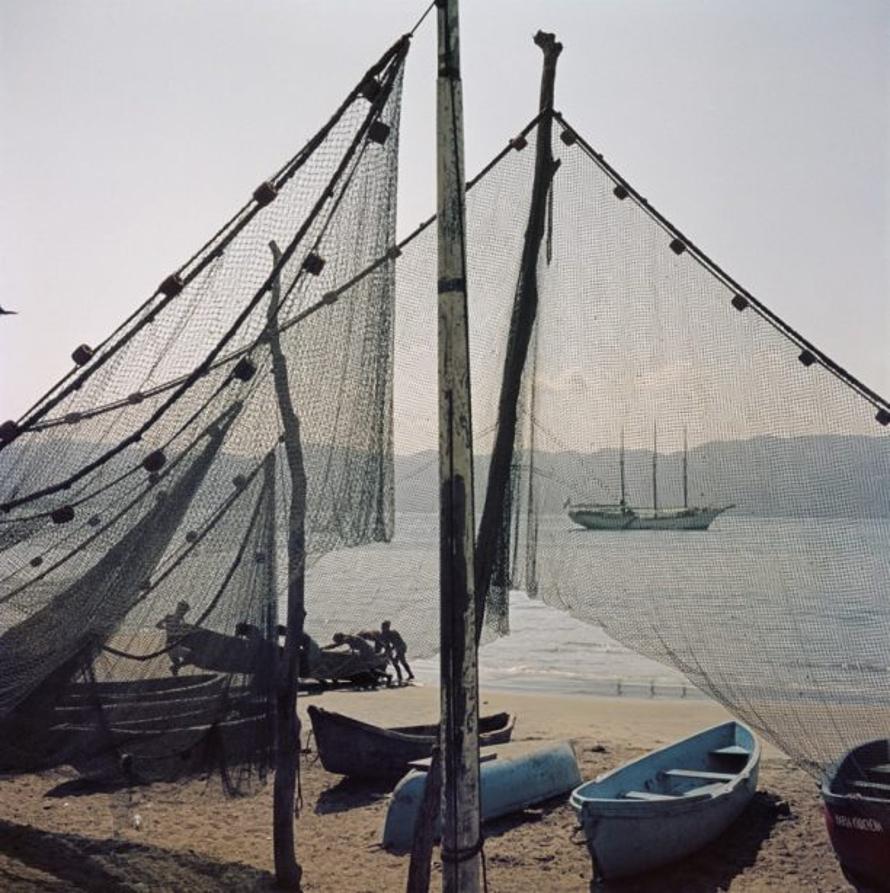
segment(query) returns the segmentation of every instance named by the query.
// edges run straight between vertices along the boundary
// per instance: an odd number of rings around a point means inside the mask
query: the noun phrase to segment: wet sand
[[[151,786],[138,791],[72,793],[67,771],[0,779],[0,889],[20,891],[233,891],[272,889],[271,784],[252,797],[225,799],[217,782]],[[727,891],[738,893],[851,890],[837,867],[823,826],[816,783],[773,747],[764,748],[758,795],[737,823],[720,838],[688,860],[645,876],[602,886],[604,892]],[[482,694],[484,713],[507,709],[518,715],[514,740],[568,739],[573,742],[585,779],[728,716],[720,706],[706,701],[517,694],[499,691]],[[311,742],[302,767],[302,811],[296,827],[305,890],[353,893],[404,890],[409,858],[386,853],[379,844],[388,786],[349,782],[325,772],[316,761]],[[485,825],[488,884],[492,893],[588,891],[591,864],[565,797]],[[397,725],[435,720],[438,692],[430,686],[372,692],[330,692],[301,700],[379,723]],[[434,864],[433,890],[440,889],[438,859]]]

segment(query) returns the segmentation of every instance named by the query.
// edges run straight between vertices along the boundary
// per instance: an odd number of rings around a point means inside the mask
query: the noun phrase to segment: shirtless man
[[[171,661],[170,671],[173,676],[178,675],[180,667],[190,662],[191,649],[182,642],[194,628],[183,620],[191,605],[180,600],[174,612],[166,615],[156,624],[156,628],[166,630],[166,643],[169,648],[168,655]]]
[[[415,679],[414,675],[406,660],[407,647],[405,641],[398,632],[391,627],[391,623],[387,620],[381,624],[380,638],[396,671],[399,683],[402,684],[401,666],[406,670],[408,680]]]

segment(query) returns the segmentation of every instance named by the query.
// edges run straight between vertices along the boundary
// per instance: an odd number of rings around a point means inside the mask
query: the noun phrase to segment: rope
[[[573,134],[584,152],[613,182],[624,187],[646,214],[667,233],[681,240],[693,259],[720,281],[746,299],[754,311],[777,331],[798,346],[811,352],[828,371],[876,408],[890,411],[890,402],[869,388],[843,367],[821,351],[745,289],[663,215],[659,212],[614,168],[567,122],[559,112],[552,113],[564,130]]]
[[[432,0],[414,26],[408,33],[409,36],[413,36],[432,10],[436,5],[436,0]]]

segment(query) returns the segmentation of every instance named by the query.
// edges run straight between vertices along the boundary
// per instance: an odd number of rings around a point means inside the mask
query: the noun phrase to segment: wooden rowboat
[[[608,880],[647,871],[689,855],[720,835],[743,811],[756,791],[761,746],[750,729],[742,724],[731,720],[648,754],[575,789],[570,800],[579,817],[593,863],[595,879]]]
[[[392,778],[405,774],[411,762],[429,757],[438,735],[438,725],[383,728],[314,706],[308,708],[318,753],[323,767],[330,772],[348,776],[372,778]],[[507,743],[511,738],[516,717],[505,712],[480,718],[480,746]]]
[[[828,833],[845,876],[860,891],[890,890],[890,740],[880,739],[858,746],[849,752],[826,772],[821,791]]]

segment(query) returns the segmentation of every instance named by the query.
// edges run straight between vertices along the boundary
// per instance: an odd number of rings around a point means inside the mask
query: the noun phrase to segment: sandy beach
[[[58,771],[0,780],[0,888],[18,891],[200,891],[272,889],[271,784],[254,796],[233,800],[222,797],[218,782],[159,785],[135,791],[78,794],[68,783],[72,773]],[[692,858],[652,874],[602,887],[607,891],[782,891],[850,891],[835,862],[823,825],[816,783],[773,747],[764,748],[758,795],[741,818],[726,834]],[[586,779],[649,750],[726,717],[722,707],[707,701],[544,695],[498,691],[482,694],[483,711],[510,710],[518,715],[514,740],[570,739]],[[302,769],[302,811],[296,828],[305,890],[357,893],[404,889],[409,858],[386,853],[379,844],[388,791],[385,786],[348,782],[321,769],[310,740]],[[488,890],[499,893],[589,890],[590,860],[575,830],[575,817],[564,798],[485,825]],[[372,692],[330,692],[301,700],[301,715],[310,702],[361,718],[394,725],[434,720],[439,692],[431,686]],[[432,889],[441,889],[436,860]]]

